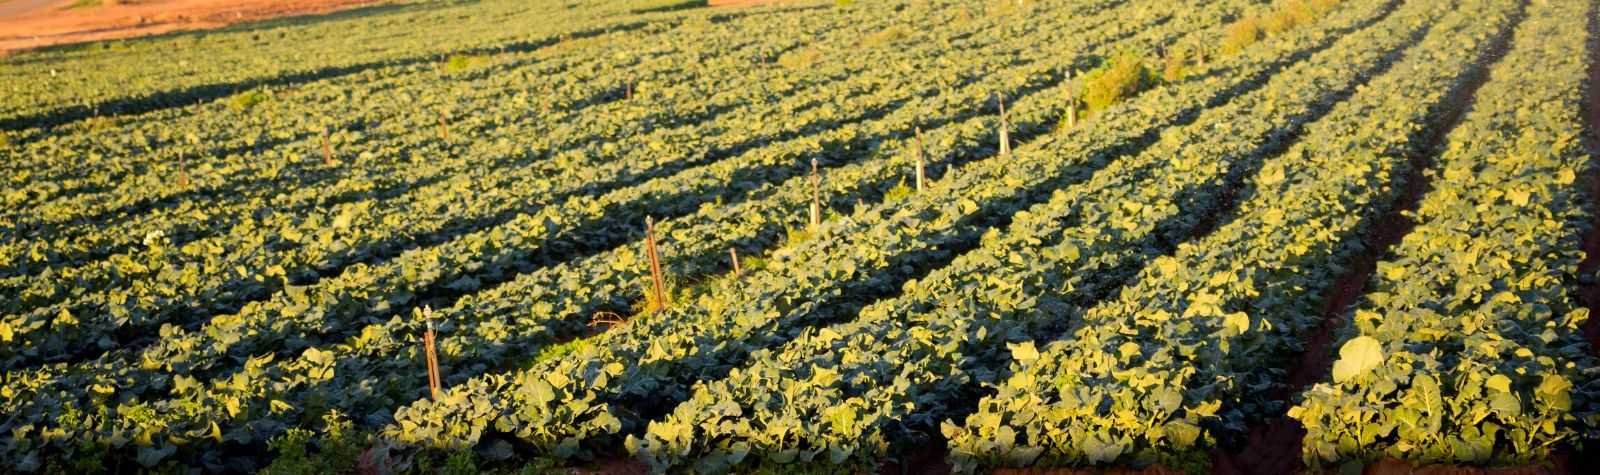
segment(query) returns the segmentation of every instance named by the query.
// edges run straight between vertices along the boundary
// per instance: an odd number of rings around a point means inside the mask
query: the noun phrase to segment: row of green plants
[[[12,222],[19,234],[39,237],[5,245],[0,252],[16,257],[6,274],[25,275],[129,249],[150,232],[158,230],[180,242],[223,233],[242,218],[280,210],[292,216],[365,198],[383,199],[466,172],[503,179],[498,168],[535,163],[541,165],[518,171],[548,175],[618,156],[618,152],[671,141],[671,135],[650,136],[644,132],[660,129],[676,130],[747,102],[766,103],[812,81],[755,89],[771,66],[739,74],[723,74],[730,69],[749,69],[742,58],[773,47],[792,48],[801,39],[814,40],[823,30],[844,35],[843,25],[873,26],[871,19],[829,15],[807,22],[792,36],[761,39],[739,34],[758,24],[746,19],[715,24],[712,32],[685,24],[660,34],[608,36],[606,45],[629,50],[624,56],[596,46],[535,63],[506,60],[482,78],[439,80],[430,74],[405,74],[374,84],[317,83],[300,86],[299,94],[266,117],[239,117],[223,111],[118,128],[51,145],[49,150],[95,150],[100,142],[119,144],[93,153],[111,157],[85,165],[136,161],[94,174],[95,183],[78,183],[68,187],[102,190],[29,206],[37,211]],[[725,61],[704,61],[699,58],[719,49],[730,54]],[[238,143],[240,138],[267,136],[266,147]],[[134,178],[127,177],[140,161],[151,165]],[[553,97],[577,99],[555,107],[545,103]],[[192,138],[172,137],[171,130],[191,130]],[[638,88],[641,97],[624,100],[625,90]],[[60,187],[51,180],[34,180],[42,186]],[[439,128],[448,125],[449,140],[440,137]],[[173,178],[187,176],[191,182],[185,186]],[[169,136],[152,144],[146,137]],[[775,38],[792,38],[790,43],[775,43]],[[844,77],[812,78],[825,82]],[[324,117],[339,117],[331,126]]]
[[[203,240],[179,244],[164,235],[137,253],[116,256],[73,273],[63,272],[50,279],[16,278],[31,285],[23,294],[59,294],[86,286],[107,289],[99,293],[83,295],[59,305],[39,305],[7,323],[20,335],[53,329],[45,325],[63,310],[76,315],[107,315],[100,327],[73,329],[72,334],[91,339],[102,337],[101,328],[153,328],[194,311],[221,311],[269,295],[292,282],[303,282],[355,262],[387,259],[397,253],[495,224],[494,219],[586,192],[609,191],[603,183],[643,170],[672,170],[669,160],[686,161],[743,143],[758,144],[767,139],[814,132],[853,119],[858,111],[882,107],[883,102],[858,102],[858,109],[843,109],[826,100],[830,91],[843,90],[851,99],[862,97],[881,76],[869,76],[859,80],[826,82],[805,100],[765,102],[758,96],[747,100],[767,104],[745,114],[743,110],[651,137],[656,146],[642,145],[612,152],[620,157],[604,159],[605,166],[556,160],[553,168],[522,166],[503,171],[457,173],[441,183],[400,197],[378,198],[345,204],[325,215],[287,216],[275,230],[252,227]],[[511,142],[502,140],[467,147],[463,156],[492,157],[516,153]],[[763,116],[796,112],[808,120],[777,121],[755,130],[736,127]],[[55,350],[75,348],[80,341],[62,337],[53,348],[17,347],[47,359]],[[185,308],[182,304],[203,301],[209,308]],[[642,182],[651,174],[624,180],[622,184]],[[50,340],[34,339],[29,342],[40,347]],[[736,130],[730,138],[716,133],[725,130]],[[22,305],[39,303],[17,298]],[[879,96],[882,101],[894,100],[894,96]]]
[[[1310,467],[1390,457],[1420,463],[1522,464],[1547,462],[1557,450],[1587,447],[1600,423],[1594,377],[1600,369],[1580,331],[1590,316],[1575,295],[1582,232],[1593,222],[1578,181],[1592,172],[1592,159],[1581,144],[1583,97],[1595,92],[1587,77],[1592,55],[1588,33],[1597,13],[1592,2],[1532,2],[1506,56],[1498,62],[1430,173],[1431,187],[1415,211],[1416,226],[1377,267],[1365,296],[1341,331],[1330,379],[1305,391],[1288,414],[1306,427],[1302,453]]]
[[[522,125],[528,121],[562,119],[548,116],[581,105],[627,98],[636,84],[641,97],[683,94],[657,90],[656,84],[689,80],[688,73],[750,60],[758,65],[771,49],[792,49],[796,43],[781,44],[728,31],[748,31],[752,25],[778,21],[802,32],[838,31],[840,26],[870,27],[875,23],[861,14],[856,23],[842,21],[847,15],[800,15],[801,11],[784,11],[766,15],[748,15],[712,22],[698,17],[561,43],[534,52],[495,54],[492,64],[459,74],[438,74],[430,66],[398,67],[368,72],[360,78],[339,78],[302,83],[266,95],[267,101],[243,112],[220,106],[197,108],[177,117],[153,114],[124,119],[106,130],[55,136],[29,144],[23,156],[72,160],[88,152],[106,157],[71,166],[47,165],[31,173],[20,191],[36,200],[13,205],[31,204],[76,190],[106,190],[60,197],[71,200],[96,200],[92,212],[102,203],[122,205],[151,193],[172,193],[174,187],[153,187],[149,184],[177,180],[179,157],[187,157],[186,167],[202,168],[211,162],[216,169],[195,176],[194,182],[214,188],[241,181],[302,178],[292,172],[296,163],[316,164],[321,160],[292,161],[286,167],[249,166],[229,162],[229,151],[254,150],[262,137],[300,143],[290,149],[307,159],[317,154],[321,129],[343,130],[361,141],[332,139],[340,149],[358,157],[371,142],[388,145],[393,139],[372,139],[381,132],[405,134],[416,130],[431,138],[437,116],[445,112],[465,136],[479,135],[508,123]],[[670,108],[642,108],[642,113],[590,116],[584,118],[613,117],[616,134],[636,133],[654,117],[682,115]],[[395,166],[406,162],[370,161],[369,166]],[[704,59],[719,50],[727,55],[711,62]],[[254,176],[269,169],[281,172],[268,177]],[[140,171],[140,180],[128,180],[130,170]],[[522,93],[505,103],[508,90]]]
[[[208,331],[199,333],[167,334],[157,347],[148,348],[140,357],[120,358],[72,368],[52,377],[20,378],[16,393],[31,396],[21,413],[38,413],[40,420],[62,420],[57,416],[76,407],[92,407],[96,402],[93,395],[72,396],[62,399],[52,399],[56,394],[51,388],[90,387],[96,384],[114,384],[122,388],[112,400],[125,402],[118,404],[122,414],[152,414],[142,408],[157,407],[172,411],[157,419],[184,421],[200,424],[199,431],[178,431],[179,425],[173,424],[174,433],[204,433],[208,428],[205,424],[217,420],[209,411],[231,407],[249,410],[229,415],[240,423],[239,430],[230,430],[221,437],[240,442],[248,442],[255,428],[265,423],[268,428],[286,410],[283,401],[270,405],[282,391],[295,388],[295,382],[287,386],[265,385],[258,388],[266,392],[263,398],[250,401],[260,405],[240,405],[237,398],[220,393],[214,401],[219,404],[194,404],[187,398],[204,396],[188,390],[194,387],[186,381],[193,381],[203,371],[211,371],[220,376],[211,387],[226,389],[237,382],[248,383],[251,378],[239,379],[243,375],[257,375],[270,362],[265,358],[253,359],[241,370],[230,375],[222,371],[237,363],[221,357],[226,353],[225,345],[243,346],[237,339],[219,331]],[[839,151],[842,159],[860,155],[876,155],[875,149],[870,147],[882,131],[904,130],[915,121],[955,114],[983,107],[985,97],[993,93],[995,84],[975,84],[961,88],[959,96],[933,95],[919,99],[883,119],[854,124],[831,131],[820,137],[809,137],[758,149],[742,160],[767,160],[766,166],[749,168],[758,170],[779,169],[772,161],[792,162],[802,153],[812,153],[825,149],[827,144],[855,144],[852,151]],[[257,336],[265,341],[249,343],[274,344],[289,338],[305,338],[305,331],[344,318],[350,325],[363,324],[362,313],[356,310],[342,311],[335,307],[312,308],[315,314],[278,313],[276,317],[265,314],[252,316],[252,322],[239,322],[236,317],[221,318],[221,323],[232,325],[251,324],[269,334]],[[304,352],[298,361],[310,362],[302,365],[288,364],[282,370],[299,375],[301,367],[316,366],[319,371],[305,371],[317,378],[297,383],[303,386],[313,386],[308,381],[321,381],[342,371],[326,371],[327,365],[347,360],[327,357],[331,351],[323,346]],[[699,183],[685,188],[691,190],[727,187],[726,174],[716,173],[730,170],[730,166],[720,166],[699,174]],[[132,397],[169,387],[179,399],[158,405],[125,403]],[[996,55],[994,50],[977,50],[967,53],[961,64],[983,64],[984,57],[998,65],[1012,59],[1011,55]],[[695,216],[707,218],[714,217],[731,220],[749,219],[752,214],[724,214],[720,207],[694,205]],[[75,421],[78,427],[93,427],[99,424],[117,425],[128,421],[109,418],[98,418],[88,421]],[[727,222],[717,226],[709,223],[698,227],[701,236],[711,236],[728,230]],[[312,392],[303,395],[304,406],[316,411],[318,400],[326,401],[325,393]],[[403,365],[408,353],[383,355],[375,364]],[[795,186],[775,187],[767,184],[751,191],[754,196],[772,195]],[[441,344],[447,367],[453,353],[451,340],[447,337]],[[143,451],[158,453],[169,450],[170,445],[160,444],[153,447],[145,447]],[[573,292],[581,296],[604,295],[604,289],[592,295],[589,289],[575,288]],[[1042,67],[1030,74],[1016,75],[1023,80],[1040,77],[1039,72],[1049,70]],[[387,287],[369,284],[365,285],[351,285],[349,289],[383,289]],[[476,248],[462,248],[462,258],[470,258],[476,254]],[[636,195],[612,201],[620,206],[637,199]],[[254,348],[233,352],[241,357],[258,353]],[[363,328],[356,341],[371,340],[365,337],[373,335]],[[775,208],[784,201],[762,200],[765,205]],[[471,338],[460,338],[453,341],[476,345]],[[160,362],[155,365],[140,367],[137,361]],[[493,325],[485,325],[483,331],[493,335]],[[997,32],[991,32],[994,41],[1006,36]],[[324,314],[329,310],[343,312],[343,316]],[[154,430],[166,424],[149,423],[148,427]],[[178,374],[169,378],[161,374],[172,370]],[[978,80],[982,75],[969,71],[968,76]],[[416,398],[416,391],[409,391],[404,397]],[[789,193],[786,198],[792,203],[797,193]],[[619,231],[606,229],[595,231],[610,234]],[[357,383],[363,380],[358,377],[343,381]],[[460,318],[472,318],[472,313],[461,313]],[[405,330],[413,327],[394,325],[396,329]],[[1033,52],[1034,57],[1044,56],[1044,52]],[[505,246],[500,249],[520,249],[516,246]],[[496,364],[491,359],[479,364]],[[247,391],[256,392],[258,387],[250,387]],[[115,429],[107,429],[104,433],[115,433]],[[286,321],[285,317],[293,317],[296,321]],[[887,161],[887,156],[873,161]],[[351,363],[364,363],[368,360],[358,360]],[[624,233],[633,232],[628,229],[619,229]],[[469,296],[464,302],[476,300]],[[380,407],[383,401],[374,399]],[[1084,26],[1096,25],[1085,21]],[[109,405],[110,400],[99,404]]]
[[[1324,47],[1340,32],[1383,15],[1386,2],[1368,2],[1350,7],[1326,23],[1201,68],[1191,78],[1141,95],[1045,145],[1019,150],[1016,175],[1048,174],[1079,159],[1110,164],[1085,182],[1056,191],[1049,201],[1020,212],[1010,226],[989,230],[980,248],[904,287],[898,297],[868,305],[852,322],[806,330],[785,346],[757,354],[723,378],[700,382],[687,400],[629,444],[659,471],[733,472],[763,465],[812,462],[871,467],[900,450],[936,441],[940,421],[961,412],[979,382],[995,382],[1012,345],[1059,328],[1072,310],[1108,293],[1133,272],[1132,265],[1162,254],[1160,243],[1148,233],[1105,229],[1103,223],[1138,219],[1148,196],[1128,196],[1163,189],[1144,181],[1121,182],[1130,171],[1157,165],[1201,136],[1180,131],[1201,131],[1217,121],[1234,120],[1259,112],[1258,108],[1226,106],[1200,116],[1195,123],[1169,128],[1168,138],[1132,157],[1115,158],[1128,152],[1116,144],[1132,142],[1149,129],[1172,126],[1171,120],[1228,100],[1238,89],[1258,87],[1302,53]],[[1030,342],[1012,346],[1017,353],[1038,356]],[[1231,99],[1247,103],[1264,92],[1256,91]],[[1150,173],[1187,174],[1187,167]],[[1307,62],[1339,64],[1314,55]],[[1359,36],[1334,48],[1359,43]],[[1101,243],[1084,238],[1098,235]]]
[[[1498,35],[1510,27],[1516,2],[1472,2],[1455,5],[1415,5],[1396,15],[1394,30],[1373,32],[1394,38],[1360,61],[1374,64],[1385,50],[1404,46],[1404,57],[1306,130],[1296,146],[1262,164],[1229,222],[1201,238],[1179,246],[1173,255],[1152,259],[1131,286],[1081,313],[1065,341],[1016,354],[1012,373],[962,426],[949,427],[953,452],[966,469],[978,464],[1145,464],[1161,462],[1198,470],[1218,441],[1234,439],[1251,424],[1281,413],[1282,402],[1273,400],[1284,374],[1262,368],[1286,368],[1321,314],[1321,298],[1341,274],[1341,264],[1363,249],[1361,237],[1396,199],[1413,164],[1408,155],[1420,151],[1433,112],[1448,106],[1447,100]],[[1404,45],[1426,23],[1427,36],[1414,46]]]
[[[416,2],[319,17],[278,20],[258,25],[244,25],[217,31],[59,47],[7,57],[0,75],[8,90],[5,101],[0,102],[0,122],[4,129],[32,131],[73,118],[101,116],[148,109],[191,105],[197,100],[258,84],[356,73],[369,68],[411,63],[472,52],[537,47],[565,36],[590,34],[607,29],[627,28],[685,12],[633,14],[625,1],[588,2],[581,8],[569,8],[557,1],[528,2],[493,0],[485,2]]]
[[[713,378],[765,349],[780,345],[810,326],[849,318],[860,308],[931,268],[940,266],[956,253],[979,243],[982,229],[1007,221],[1015,211],[1047,198],[1059,184],[1087,178],[1098,167],[1093,161],[1070,167],[1050,159],[1053,155],[1034,148],[1038,142],[1052,142],[1053,137],[1033,142],[1012,152],[957,168],[927,189],[826,223],[802,242],[791,242],[772,254],[761,271],[713,281],[677,306],[634,318],[627,325],[596,337],[562,355],[532,363],[533,368],[478,378],[451,389],[440,401],[421,400],[396,412],[396,422],[384,435],[404,443],[433,448],[463,448],[494,443],[483,438],[489,429],[514,434],[537,453],[559,457],[582,456],[620,447],[624,435],[638,432],[648,422],[685,398],[695,381]],[[1229,7],[1199,10],[1180,5],[1179,17],[1155,27],[1121,26],[1140,33],[1122,46],[1149,46],[1170,43],[1207,25],[1218,25]],[[1030,109],[1031,99],[1017,104],[1012,113],[1038,109],[1028,121],[1049,130],[1071,102],[1064,93],[1079,84],[1068,84],[1041,98],[1048,108]]]

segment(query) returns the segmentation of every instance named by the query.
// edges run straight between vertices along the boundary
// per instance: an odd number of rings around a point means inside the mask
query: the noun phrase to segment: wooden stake
[[[321,141],[324,160],[324,164],[330,166],[333,164],[333,153],[326,130],[324,130],[321,135]]]
[[[625,100],[631,101],[633,95],[633,86],[632,82],[625,83]]]
[[[810,211],[810,224],[813,231],[820,227],[821,212],[820,195],[820,178],[818,172],[818,161],[813,157],[811,170],[812,200]]]
[[[1075,128],[1077,121],[1077,100],[1071,87],[1069,85],[1068,93],[1069,97],[1068,102],[1068,117],[1067,124],[1068,128]]]
[[[653,229],[653,218],[647,216],[647,252],[650,263],[653,283],[653,294],[658,307],[657,311],[666,309],[668,305],[665,294],[665,288],[664,279],[661,271],[658,250]]]
[[[999,106],[1000,122],[999,138],[1000,146],[1000,155],[1003,156],[1009,155],[1010,151],[1009,136],[1008,131],[1009,127],[1006,114],[1003,95],[997,95],[997,101]]]
[[[445,111],[440,110],[438,120],[440,130],[441,140],[449,142],[450,138],[449,130],[446,121]]]
[[[924,152],[925,154],[923,135],[919,127],[915,127],[916,135],[916,190],[920,192],[924,189],[925,173],[925,163]]]
[[[733,271],[734,276],[738,276],[742,273],[740,261],[737,252],[736,248],[730,247],[730,253]]]
[[[190,179],[187,173],[186,160],[185,155],[181,152],[179,152],[178,162],[179,172],[179,187],[188,187],[190,184]]]
[[[424,307],[423,314],[426,324],[426,328],[424,336],[424,343],[431,398],[436,401],[441,399],[442,384],[440,372],[437,360],[436,341],[435,331],[432,321],[432,314],[431,307]]]
[[[1071,82],[1072,78],[1071,72],[1068,72],[1067,77],[1068,84],[1067,89],[1067,103],[1068,111],[1067,124],[1068,128],[1075,128],[1077,121],[1077,99],[1075,95],[1075,89]]]

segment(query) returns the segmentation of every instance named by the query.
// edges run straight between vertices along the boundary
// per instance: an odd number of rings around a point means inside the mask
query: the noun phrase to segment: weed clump
[[[228,99],[228,107],[232,110],[239,112],[247,111],[271,99],[265,90],[258,89],[247,91],[235,94]]]
[[[1243,18],[1229,25],[1225,29],[1220,51],[1224,55],[1232,55],[1268,36],[1275,36],[1311,23],[1334,8],[1341,0],[1285,0],[1277,3],[1272,11],[1260,15]]]
[[[296,428],[288,429],[285,433],[270,440],[267,445],[278,454],[271,464],[262,470],[263,474],[340,473],[353,471],[358,460],[369,444],[368,437],[354,428],[353,423],[336,411],[330,411],[323,416],[323,428],[318,431]]]
[[[1220,49],[1225,56],[1235,54],[1260,40],[1262,32],[1261,22],[1259,18],[1251,16],[1241,19],[1227,26],[1224,31],[1224,37]]]
[[[907,185],[906,181],[903,177],[897,185],[886,192],[883,199],[885,203],[897,202],[905,199],[913,195],[914,191],[911,187]]]
[[[1184,48],[1180,47],[1168,51],[1164,59],[1164,62],[1161,79],[1165,82],[1175,82],[1184,79],[1187,75],[1187,61],[1190,53]]]
[[[1087,74],[1084,79],[1084,91],[1082,97],[1083,105],[1091,115],[1133,95],[1141,90],[1154,84],[1156,79],[1154,73],[1147,67],[1141,54],[1134,52],[1122,52],[1111,58],[1103,65]]]

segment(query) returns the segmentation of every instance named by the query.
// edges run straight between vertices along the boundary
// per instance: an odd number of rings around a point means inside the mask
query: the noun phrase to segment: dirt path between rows
[[[232,24],[289,16],[320,14],[379,3],[380,0],[126,0],[114,5],[99,5],[73,8],[74,0],[0,0],[0,55],[49,46],[154,35],[176,31],[220,28]]]

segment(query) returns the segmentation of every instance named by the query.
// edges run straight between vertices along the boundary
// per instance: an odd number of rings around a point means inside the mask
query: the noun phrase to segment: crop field
[[[331,14],[21,52],[0,63],[0,473],[940,473],[1036,468],[1159,473],[1404,473],[1413,469],[1594,474],[1600,458],[1600,276],[1600,0],[801,0],[717,6],[682,0],[408,0]]]

